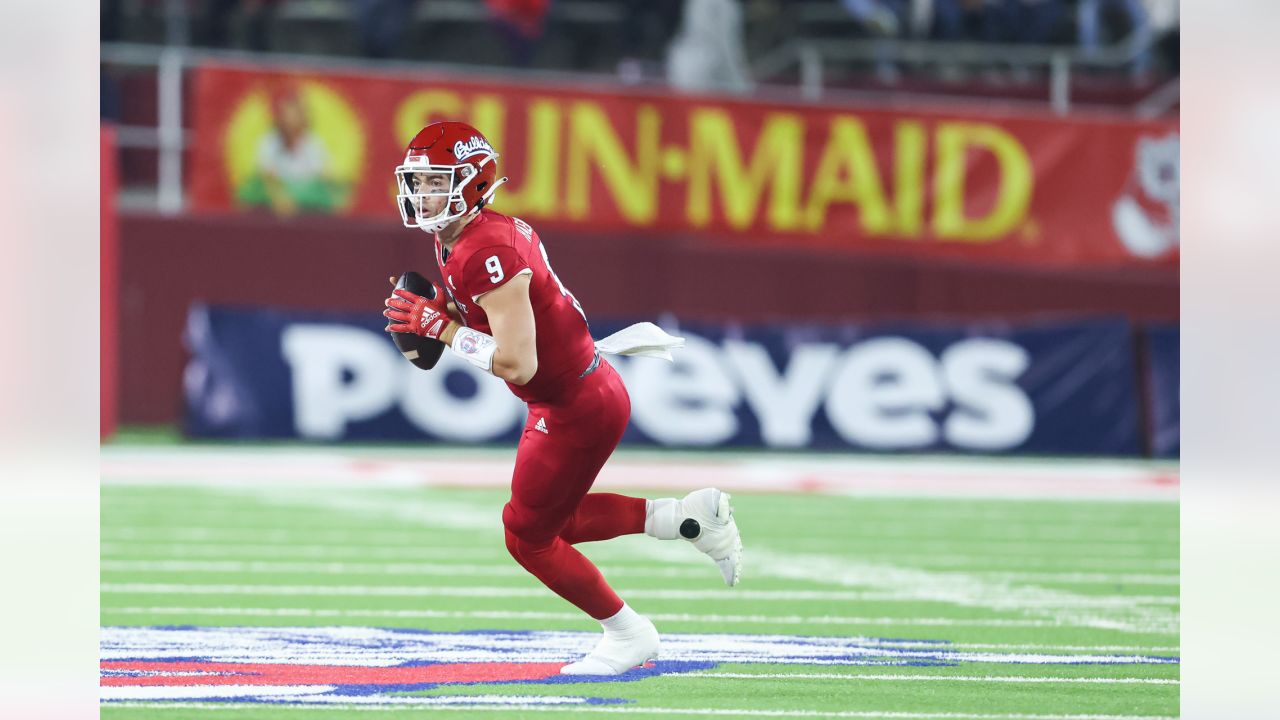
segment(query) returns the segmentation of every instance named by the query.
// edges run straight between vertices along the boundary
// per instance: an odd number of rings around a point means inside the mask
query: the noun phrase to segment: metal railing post
[[[812,45],[807,43],[800,46],[798,50],[800,65],[801,94],[807,100],[819,100],[823,93],[823,61],[821,53]]]
[[[1057,52],[1052,55],[1050,62],[1050,103],[1054,112],[1059,115],[1066,115],[1070,109],[1071,60],[1068,54],[1064,52]]]
[[[184,198],[183,177],[182,78],[184,63],[183,51],[176,48],[166,48],[160,54],[157,73],[158,87],[158,189],[157,198],[158,210],[165,214],[175,214],[181,212]]]
[[[1180,83],[1178,78],[1173,78],[1154,91],[1146,98],[1139,102],[1135,109],[1135,114],[1141,119],[1147,120],[1154,119],[1169,111],[1180,102]]]

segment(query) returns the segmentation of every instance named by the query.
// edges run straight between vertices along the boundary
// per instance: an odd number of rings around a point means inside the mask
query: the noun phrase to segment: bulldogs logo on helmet
[[[397,201],[405,226],[418,228],[428,232],[438,232],[453,221],[475,213],[492,202],[495,192],[508,178],[497,178],[497,152],[477,129],[465,123],[453,121],[443,121],[427,125],[408,144],[404,161],[395,171],[398,189]],[[444,206],[437,211],[428,208],[430,198],[445,198]]]

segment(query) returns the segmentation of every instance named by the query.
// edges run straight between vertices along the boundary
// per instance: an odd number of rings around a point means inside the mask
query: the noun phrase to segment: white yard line
[[[583,621],[583,614],[575,612],[478,610],[458,611],[428,610],[274,608],[228,607],[102,607],[102,614],[257,617],[303,617],[326,618],[537,620]],[[645,613],[653,621],[795,625],[805,626],[838,625],[1044,628],[1053,626],[1051,622],[1037,620],[1001,619],[963,619],[940,617],[882,617],[718,614]]]
[[[350,529],[331,530],[247,529],[240,527],[191,525],[168,527],[107,526],[101,530],[101,539],[107,542],[126,541],[201,541],[215,543],[260,543],[269,542],[318,544],[333,543],[380,547],[390,545],[416,546],[449,544],[461,547],[474,547],[475,543],[459,543],[460,536],[482,538],[487,542],[501,540],[501,524],[491,513],[476,511],[477,522],[457,514],[450,515],[448,521],[429,515],[421,515],[394,501],[375,501],[367,498],[351,504],[350,512],[377,516],[379,509],[387,509],[389,517],[410,515],[425,526],[433,525],[445,532]],[[867,536],[842,538],[848,547],[870,554],[886,554],[883,550],[868,549],[862,542],[870,540],[873,547],[891,546],[896,549],[920,553],[935,549],[942,553],[953,553],[958,549],[970,550],[972,556],[1046,558],[1050,561],[1081,556],[1127,560],[1129,564],[1150,561],[1174,561],[1169,557],[1152,557],[1152,550],[1161,546],[1149,543],[1099,542],[1083,538],[1072,541],[1037,541],[1029,538],[1000,542],[971,539],[896,539]],[[309,500],[299,498],[294,504],[307,504]]]
[[[978,571],[970,573],[989,579],[1022,583],[1080,584],[1085,585],[1122,585],[1127,584],[1180,586],[1180,578],[1179,574],[1115,573],[1042,572],[994,572]]]
[[[112,572],[216,574],[268,574],[369,575],[391,575],[433,577],[451,577],[464,576],[525,578],[529,574],[512,560],[489,564],[473,563],[368,563],[237,561],[146,561],[105,559],[100,562],[100,570]],[[693,579],[709,577],[707,568],[645,566],[635,567],[600,565],[601,571],[607,576]]]
[[[254,529],[196,526],[166,528],[108,527],[101,529],[101,539],[107,542],[137,540],[153,542],[166,541],[195,541],[215,543],[290,543],[294,542],[313,543],[332,543],[373,547],[402,546],[413,547],[426,545],[438,549],[442,547],[474,547],[475,543],[454,542],[445,544],[443,534],[424,531],[397,531],[352,529],[331,530]],[[486,528],[462,527],[449,532],[449,538],[477,536]],[[494,542],[501,542],[501,525],[494,532],[498,538]],[[493,535],[486,533],[486,538],[491,539]]]
[[[577,655],[598,641],[598,631],[465,630],[426,632],[418,630],[325,625],[321,626],[217,627],[162,627],[106,626],[100,630],[101,660],[178,660],[198,656],[205,662],[260,663],[386,667],[419,662],[451,663],[498,662],[554,662]],[[1177,657],[1134,654],[1085,653],[978,652],[958,650],[942,644],[923,649],[897,647],[885,642],[857,636],[800,636],[780,634],[690,633],[667,633],[662,634],[661,660],[832,667],[902,665],[912,662],[1055,666],[1104,665],[1178,665]]]
[[[902,720],[1178,720],[1173,716],[1081,714],[1069,715],[1031,714],[939,713],[884,711],[831,711],[742,709],[724,708],[681,708],[597,705],[494,705],[490,706],[480,705],[459,706],[455,705],[439,705],[431,707],[433,711],[453,710],[475,712],[490,709],[530,711],[594,713],[599,714],[637,714],[748,717],[847,718]],[[222,711],[230,709],[252,709],[261,711],[265,706],[260,703],[212,703],[119,702],[110,704],[111,707],[149,708],[170,710],[183,709]],[[422,708],[347,704],[329,704],[325,707],[354,711],[407,711],[421,713]]]
[[[1117,532],[1080,525],[1053,528],[1042,525],[1013,525],[1001,523],[1000,532],[968,528],[959,523],[939,524],[923,527],[919,520],[904,520],[896,524],[866,523],[860,518],[841,530],[841,536],[853,542],[876,541],[893,542],[954,543],[956,532],[964,532],[966,542],[985,544],[1032,543],[1042,547],[1060,544],[1132,548],[1144,551],[1175,545],[1179,542],[1178,529],[1128,530]],[[224,532],[253,526],[264,527],[280,523],[317,524],[316,515],[284,514],[278,510],[259,512],[230,511],[220,514],[175,511],[168,523],[157,523],[155,509],[135,515],[103,509],[102,514],[110,519],[112,530],[144,525],[152,532],[161,533],[190,528],[207,528],[206,532]],[[414,497],[405,497],[400,500],[381,500],[377,502],[416,502]],[[334,512],[329,518],[339,521],[345,517]],[[502,507],[503,500],[494,500],[494,510]],[[385,515],[385,521],[403,520],[404,510],[400,519]],[[421,514],[411,520],[419,524]],[[430,500],[424,504],[435,506]],[[491,513],[485,519],[493,520]]]
[[[500,543],[494,542],[491,546],[445,547],[397,544],[352,546],[348,543],[271,544],[219,542],[156,542],[132,540],[106,540],[99,545],[103,555],[119,559],[138,554],[153,554],[168,557],[218,557],[250,555],[254,560],[298,557],[415,560],[450,559],[476,559],[503,560],[510,557]],[[981,554],[881,553],[860,553],[864,560],[930,566],[944,566],[934,571],[964,570],[966,565],[977,566],[967,571],[975,574],[1014,573],[1004,569],[991,569],[994,564],[1004,568],[1025,567],[1043,569],[1048,565],[1069,572],[1108,570],[1133,574],[1162,570],[1177,571],[1180,565],[1178,559],[1128,559],[1085,557],[1046,558],[1040,557],[997,557]],[[608,545],[597,545],[591,549],[593,558],[606,558],[617,561],[634,559],[633,554]],[[1163,576],[1176,580],[1176,573]],[[691,561],[703,562],[698,558],[691,556]]]
[[[1025,616],[1050,620],[1053,625],[1087,627],[1122,631],[1174,634],[1178,632],[1177,596],[1084,595],[1060,590],[987,578],[975,573],[929,571],[887,563],[877,563],[839,556],[774,551],[755,545],[747,545],[744,562],[750,574],[779,579],[790,579],[832,585],[860,588],[868,601],[876,591],[885,599],[892,597],[897,602],[939,602],[1003,612],[1017,612]],[[674,558],[683,549],[667,543],[645,543],[631,545],[636,554],[659,560]]]
[[[458,619],[583,621],[583,614],[574,612],[481,610],[453,611],[415,609],[337,609],[222,607],[117,607],[103,606],[102,614],[200,616],[351,618],[388,619]],[[985,627],[1014,628],[1051,628],[1059,626],[1051,621],[1028,619],[925,617],[874,617],[814,615],[645,613],[655,622],[730,623],[773,625],[820,626]],[[1115,651],[1143,652],[1130,646],[1116,646]],[[1021,649],[1049,649],[1051,646],[1025,645]],[[1151,649],[1151,652],[1176,652],[1177,648]]]
[[[762,547],[751,552],[752,565],[758,573],[771,577],[816,581],[846,586],[874,588],[907,601],[943,602],[998,611],[1016,611],[1025,615],[1050,619],[1059,624],[1131,631],[1175,633],[1179,630],[1177,612],[1167,607],[1146,607],[1151,605],[1177,606],[1178,596],[1090,596],[984,577],[980,574],[926,571],[889,564],[865,562],[833,556],[772,552]]]
[[[496,540],[489,546],[455,547],[426,547],[419,545],[284,544],[179,542],[163,543],[128,541],[104,541],[99,544],[102,557],[114,559],[135,559],[139,555],[158,555],[162,557],[148,559],[165,560],[172,558],[235,558],[250,556],[254,560],[272,560],[280,558],[355,558],[363,560],[480,560],[497,561],[511,558],[504,546]]]
[[[467,586],[325,585],[142,583],[108,583],[101,584],[101,592],[111,594],[183,594],[206,595],[324,596],[442,597],[550,597],[546,588],[537,587]],[[632,598],[662,600],[775,601],[947,602],[942,598],[934,598],[921,589],[898,592],[862,591],[713,589],[709,590],[651,589],[619,589],[618,593]],[[1030,595],[1017,604],[1001,601],[1002,609],[1023,609],[1044,606],[1059,609],[1131,608],[1135,604],[1178,604],[1177,596],[1073,596],[1068,599],[1057,593],[1042,599]],[[996,597],[986,599],[996,604]]]
[[[297,562],[225,560],[145,560],[104,558],[99,565],[101,570],[115,572],[220,574],[233,573],[258,574],[290,573],[294,574],[450,576],[524,577],[527,573],[508,558],[494,557],[492,563],[468,562],[464,563],[350,562]],[[974,572],[979,577],[1014,582],[1045,582],[1063,584],[1109,585],[1128,584],[1165,585],[1176,586],[1180,583],[1178,575]],[[665,578],[704,578],[707,574],[705,569],[696,567],[622,566],[599,564],[605,575]]]
[[[682,678],[770,679],[825,679],[856,681],[1004,683],[1029,683],[1132,684],[1179,685],[1180,681],[1176,679],[1152,678],[1078,677],[972,676],[827,673],[743,673],[691,672],[670,674],[663,677]]]
[[[583,615],[577,612],[476,610],[454,611],[415,609],[345,609],[224,607],[120,606],[100,609],[106,615],[281,617],[390,619],[545,620],[584,623]],[[1049,622],[1032,620],[970,619],[936,617],[870,617],[770,615],[647,613],[647,617],[657,622],[682,622],[709,625],[737,623],[746,624],[815,626],[826,625],[1006,627],[1052,627]],[[1179,652],[1178,646],[1107,645],[1061,645],[1014,643],[953,643],[937,641],[891,640],[867,638],[867,642],[880,646],[906,649],[1009,650],[1026,650],[1048,652],[1171,654]]]

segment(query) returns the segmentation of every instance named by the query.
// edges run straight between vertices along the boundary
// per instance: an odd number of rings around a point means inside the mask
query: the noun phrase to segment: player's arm
[[[390,332],[409,332],[441,341],[463,359],[482,370],[517,385],[527,384],[537,372],[535,323],[529,292],[532,271],[521,255],[508,246],[494,246],[467,261],[456,287],[464,293],[474,289],[470,297],[486,312],[493,335],[489,335],[461,325],[452,318],[445,293],[438,288],[431,300],[397,288],[386,302],[385,314],[392,322],[385,328]]]
[[[500,287],[477,298],[477,302],[487,315],[498,348],[493,357],[492,374],[516,385],[525,385],[533,378],[538,368],[536,349],[536,327],[529,292],[531,275],[526,272],[513,278]]]

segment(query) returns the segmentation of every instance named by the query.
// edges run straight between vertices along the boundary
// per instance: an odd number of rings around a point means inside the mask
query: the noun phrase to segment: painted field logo
[[[107,702],[240,702],[343,705],[505,705],[618,703],[624,700],[582,696],[477,694],[436,696],[404,694],[460,684],[482,690],[486,685],[520,683],[544,684],[627,681],[656,676],[708,670],[721,663],[853,665],[953,665],[968,662],[1045,664],[1177,664],[1178,658],[1123,655],[1060,655],[956,652],[947,642],[846,637],[809,637],[766,635],[663,635],[662,660],[618,677],[561,676],[558,669],[569,659],[580,656],[596,642],[595,633],[490,631],[440,632],[352,627],[285,628],[107,627],[101,633],[101,698]]]

